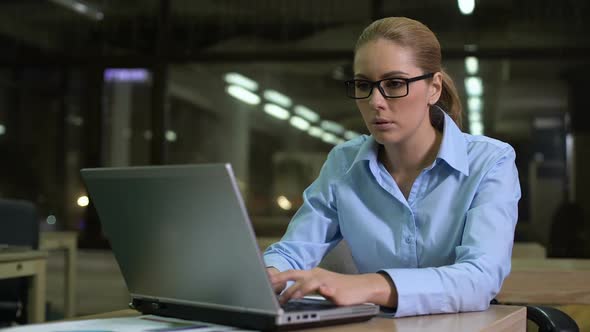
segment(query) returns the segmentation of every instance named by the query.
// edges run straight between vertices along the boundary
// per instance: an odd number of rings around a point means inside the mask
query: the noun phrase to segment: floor
[[[85,315],[123,309],[127,308],[129,301],[129,294],[117,264],[111,252],[102,250],[78,250],[77,284],[77,315]],[[63,272],[64,260],[59,251],[53,251],[49,254],[47,273],[47,300],[49,305],[48,320],[63,319],[64,291],[64,283]]]

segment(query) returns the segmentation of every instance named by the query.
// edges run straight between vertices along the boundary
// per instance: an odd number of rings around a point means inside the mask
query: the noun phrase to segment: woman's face
[[[428,115],[429,104],[434,104],[440,96],[442,77],[439,72],[431,79],[415,81],[409,84],[409,92],[407,96],[398,98],[385,98],[376,86],[368,98],[355,100],[368,129],[377,142],[386,145],[401,143],[411,138],[421,135],[429,130],[433,130]],[[415,65],[411,49],[403,47],[394,42],[384,39],[378,39],[369,42],[359,48],[356,53],[354,61],[355,79],[363,79],[374,81],[389,78],[411,78],[427,74]]]

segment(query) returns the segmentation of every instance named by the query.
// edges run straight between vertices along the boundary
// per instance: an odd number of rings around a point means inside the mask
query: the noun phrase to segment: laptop
[[[284,330],[367,320],[379,313],[379,306],[372,304],[337,306],[328,301],[308,298],[289,301],[286,307],[281,307],[269,281],[257,242],[230,164],[202,164],[196,165],[82,169],[81,173],[102,225],[103,231],[109,241],[131,296],[130,306],[144,314],[152,314],[260,330]]]

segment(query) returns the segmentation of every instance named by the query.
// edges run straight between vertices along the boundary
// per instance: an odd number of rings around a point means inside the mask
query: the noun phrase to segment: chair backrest
[[[5,245],[26,246],[34,249],[38,249],[39,243],[39,222],[36,208],[32,203],[24,201],[0,199],[0,244]],[[12,308],[17,308],[19,301],[24,309],[26,308],[28,287],[26,278],[0,280],[0,307],[6,310],[0,310],[0,322],[13,321],[24,323],[26,322],[26,311],[21,316],[15,317],[16,313]]]
[[[39,243],[39,224],[37,212],[35,207],[32,203],[25,201],[0,199],[0,244],[16,245],[21,246],[28,246],[34,249],[38,249]]]

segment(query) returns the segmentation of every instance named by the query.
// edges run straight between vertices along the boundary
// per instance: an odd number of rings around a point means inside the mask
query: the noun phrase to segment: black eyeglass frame
[[[387,78],[380,80],[376,81],[372,81],[363,79],[358,79],[348,80],[344,82],[346,87],[347,97],[354,99],[366,99],[370,97],[375,87],[376,86],[383,97],[392,99],[395,98],[401,98],[407,96],[409,93],[409,84],[416,81],[427,79],[433,77],[435,73],[433,72],[410,78],[403,78],[397,77]],[[389,80],[400,80],[405,81],[406,85],[406,94],[399,96],[387,96],[383,90],[381,86],[381,82]],[[369,93],[366,97],[353,97],[348,94],[349,85],[352,84],[354,89],[354,82],[360,81],[368,83],[371,85]]]

